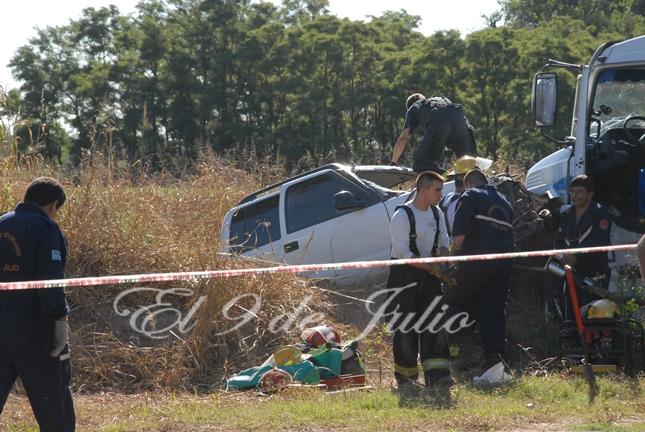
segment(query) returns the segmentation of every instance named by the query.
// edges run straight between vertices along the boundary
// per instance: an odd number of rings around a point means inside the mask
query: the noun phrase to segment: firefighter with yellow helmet
[[[454,191],[444,195],[440,201],[439,206],[445,215],[447,228],[449,234],[451,233],[458,200],[465,189],[463,179],[467,172],[473,169],[478,168],[484,171],[491,167],[492,161],[488,159],[466,155],[459,158],[455,161],[452,171],[446,173],[446,178],[454,180],[455,187]]]

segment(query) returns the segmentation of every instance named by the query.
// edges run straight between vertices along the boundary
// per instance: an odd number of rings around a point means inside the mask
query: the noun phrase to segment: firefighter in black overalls
[[[476,147],[474,130],[465,115],[462,106],[451,102],[448,98],[442,97],[425,98],[422,94],[417,93],[410,96],[406,101],[406,116],[403,130],[394,147],[391,163],[396,164],[401,156],[411,133],[415,130],[420,130],[423,135],[413,154],[412,169],[416,172],[422,172],[428,170],[441,171],[439,166],[445,147],[451,149],[457,157],[467,155],[476,156]]]
[[[68,343],[67,315],[69,311],[63,288],[0,291],[0,387],[0,412],[4,405],[17,377],[21,379],[41,431],[54,432],[70,432],[75,430],[75,416],[71,393],[69,388],[71,367]],[[64,190],[54,179],[38,178],[28,187],[24,200],[15,210],[0,216],[0,282],[12,282],[57,279],[63,279],[67,252],[65,240],[58,226],[53,219],[65,200]]]
[[[591,178],[585,175],[580,175],[571,180],[570,185],[571,206],[561,214],[560,225],[555,237],[554,244],[557,249],[607,246],[611,244],[610,235],[613,223],[613,217],[607,208],[593,201],[594,184]],[[607,289],[609,282],[610,271],[608,267],[608,253],[600,253],[569,255],[564,256],[563,262],[572,266],[575,275],[579,277],[604,277],[603,286]],[[584,290],[577,290],[581,306],[601,298]],[[569,309],[567,297],[559,293],[560,301],[565,303]]]
[[[400,291],[391,301],[388,312],[396,311],[402,315],[400,320],[389,320],[393,334],[393,351],[395,366],[395,377],[399,385],[415,381],[418,376],[418,358],[420,357],[426,385],[450,383],[450,375],[448,357],[448,346],[445,340],[428,329],[434,314],[429,315],[423,323],[419,323],[419,319],[437,297],[442,296],[440,280],[428,272],[433,270],[433,266],[426,264],[391,266],[388,281],[388,288],[401,288],[413,285]],[[392,259],[398,259],[444,255],[448,253],[449,241],[442,212],[437,206],[443,189],[443,177],[433,172],[426,172],[418,175],[416,193],[413,201],[399,207],[395,212],[390,225],[392,241]],[[411,324],[420,324],[416,330],[406,331],[407,326],[403,322],[405,316],[413,316]],[[440,305],[436,305],[432,312],[440,312]]]
[[[506,296],[511,284],[512,260],[476,261],[460,263],[455,274],[456,287],[446,290],[445,301],[457,310],[465,311],[478,322],[485,362],[484,371],[502,361],[505,351],[505,308]],[[464,178],[466,189],[458,201],[452,232],[454,252],[463,255],[472,255],[492,253],[504,253],[514,251],[514,212],[508,200],[492,186],[487,184],[487,178],[480,170],[476,169],[468,172]]]

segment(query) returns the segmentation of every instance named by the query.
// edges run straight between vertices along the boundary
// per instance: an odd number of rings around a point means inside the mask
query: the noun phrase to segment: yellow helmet
[[[469,171],[473,169],[478,168],[485,171],[492,165],[492,160],[484,158],[465,155],[457,159],[454,164],[452,171],[446,174],[448,177],[460,175],[465,175]]]
[[[302,361],[302,354],[300,350],[296,347],[291,345],[283,346],[278,348],[274,351],[272,355],[272,360],[270,357],[269,362],[274,366],[287,366],[299,363]]]
[[[608,299],[600,299],[590,304],[587,310],[586,314],[588,319],[601,319],[614,318],[614,315],[618,313],[619,309],[616,303]]]

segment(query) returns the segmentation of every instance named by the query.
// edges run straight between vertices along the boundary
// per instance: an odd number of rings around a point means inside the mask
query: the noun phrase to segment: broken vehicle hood
[[[388,189],[415,178],[417,174],[409,168],[398,166],[376,165],[360,165],[351,167],[351,171],[360,178],[366,180],[370,181],[380,186]]]

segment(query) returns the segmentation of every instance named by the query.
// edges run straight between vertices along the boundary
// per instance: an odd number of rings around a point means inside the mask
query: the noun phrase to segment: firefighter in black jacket
[[[467,155],[476,156],[476,147],[474,130],[465,115],[461,105],[453,103],[446,97],[435,97],[427,98],[418,92],[409,96],[406,101],[406,116],[403,130],[394,147],[391,163],[397,164],[404,150],[410,135],[415,130],[420,130],[423,136],[413,155],[412,169],[416,172],[422,172],[427,170],[441,171],[439,165],[441,161],[444,148],[449,147],[458,158]]]
[[[69,386],[71,369],[68,342],[69,336],[67,323],[68,307],[63,288],[8,291],[0,291],[0,321],[2,330],[0,334],[0,410],[4,405],[17,377],[20,377],[41,430],[49,432],[67,432],[75,430],[75,417],[72,398]],[[55,279],[63,279],[67,252],[65,240],[55,220],[58,211],[65,201],[65,194],[60,184],[53,179],[43,177],[35,179],[29,186],[22,202],[12,211],[0,216],[0,282],[12,282]]]

